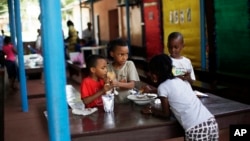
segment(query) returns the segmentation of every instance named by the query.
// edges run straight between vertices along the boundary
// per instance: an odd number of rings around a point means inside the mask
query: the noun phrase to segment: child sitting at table
[[[87,58],[87,60],[86,65],[89,72],[88,76],[83,79],[81,83],[81,91],[80,89],[81,94],[81,98],[88,109],[89,108],[100,106],[103,106],[102,98],[101,96],[113,88],[109,83],[104,84],[106,83],[104,82],[109,82],[107,76],[107,63],[106,59],[102,56],[98,55],[92,55]]]
[[[188,81],[191,85],[195,78],[196,80],[194,72],[190,59],[187,58],[183,56],[181,56],[181,52],[184,47],[184,41],[183,36],[181,33],[177,32],[171,32],[168,37],[168,41],[167,45],[169,53],[170,53],[170,58],[171,56],[173,66],[173,70],[172,70],[174,75],[179,77],[183,80],[184,80]]]
[[[161,54],[152,58],[149,64],[149,69],[151,78],[153,82],[157,84],[158,95],[161,102],[161,108],[159,109],[149,106],[143,109],[142,112],[146,114],[152,114],[158,116],[169,117],[171,114],[170,109],[174,115],[180,124],[181,124],[185,131],[185,136],[186,140],[197,140],[218,141],[218,126],[216,121],[214,117],[202,103],[197,97],[194,93],[191,87],[190,83],[186,83],[178,77],[175,77],[172,72],[172,61],[170,57],[165,54]]]
[[[129,94],[129,90],[134,88],[135,86],[135,82],[140,80],[135,66],[133,62],[132,61],[128,61],[129,49],[126,41],[120,38],[111,40],[108,46],[109,50],[109,54],[112,60],[112,62],[108,64],[108,71],[110,71],[115,72],[116,78],[112,83],[113,86],[116,87],[119,94],[115,97],[115,102],[118,103],[124,103],[129,101],[127,98],[127,97],[130,93]]]

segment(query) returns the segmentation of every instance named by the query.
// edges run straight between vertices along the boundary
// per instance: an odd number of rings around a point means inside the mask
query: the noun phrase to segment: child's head
[[[104,79],[106,77],[107,73],[107,62],[105,58],[103,56],[99,55],[92,55],[88,57],[86,62],[87,68],[88,69],[91,76],[96,78],[97,79]]]
[[[172,73],[172,61],[170,57],[168,55],[164,54],[160,54],[155,56],[150,60],[149,65],[149,70],[151,77],[151,78],[155,83],[159,84],[165,81],[165,80],[174,78],[174,75]]]
[[[70,26],[74,26],[74,23],[70,20],[67,21],[67,26],[69,27]]]
[[[11,37],[7,36],[5,36],[4,40],[4,44],[8,44],[11,43]]]
[[[37,30],[38,35],[41,35],[41,31],[42,30],[38,29]]]
[[[117,64],[118,65],[122,65],[126,62],[128,58],[129,52],[128,46],[126,41],[120,38],[116,39],[115,39],[109,42],[111,43],[108,44],[109,52],[108,50],[110,57],[115,61],[113,62]]]
[[[183,50],[184,45],[184,41],[183,36],[181,33],[177,32],[173,32],[171,33],[170,33],[168,37],[168,41],[167,45],[168,49],[169,52],[171,57],[175,58],[179,58],[182,56],[180,55],[182,48]]]

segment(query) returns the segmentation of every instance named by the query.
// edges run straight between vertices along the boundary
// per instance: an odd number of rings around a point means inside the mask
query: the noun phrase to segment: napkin
[[[208,95],[199,91],[195,90],[194,89],[194,94],[195,92],[196,96],[201,97],[210,97]]]
[[[72,114],[78,115],[82,115],[85,116],[93,113],[98,110],[96,109],[98,108],[85,108],[85,106],[81,99],[80,93],[71,85],[66,85],[66,96],[68,105],[70,106],[72,110]]]

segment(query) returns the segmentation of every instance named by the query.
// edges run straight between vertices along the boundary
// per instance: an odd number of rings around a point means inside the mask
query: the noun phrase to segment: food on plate
[[[145,95],[149,98],[155,98],[155,94],[151,94],[149,93]]]
[[[157,96],[156,94],[151,93],[150,96],[154,96],[152,98],[146,97],[148,96],[146,95],[150,93],[143,93],[145,94],[137,95],[128,95],[127,98],[135,103],[139,105],[144,105],[148,104],[154,100]]]
[[[143,94],[143,93],[145,89],[144,87],[141,87],[138,92],[138,94]]]
[[[140,99],[142,98],[145,98],[147,96],[143,94],[139,94],[135,96]]]

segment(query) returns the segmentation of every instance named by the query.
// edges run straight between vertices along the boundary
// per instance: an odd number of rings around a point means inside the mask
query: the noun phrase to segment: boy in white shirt
[[[177,32],[173,32],[169,34],[168,39],[168,45],[167,43],[169,53],[172,60],[173,69],[172,71],[174,75],[179,77],[183,80],[185,80],[192,84],[192,82],[196,80],[192,64],[190,60],[190,59],[187,58],[183,56],[181,56],[181,52],[184,47],[184,41],[183,36],[181,33]]]

